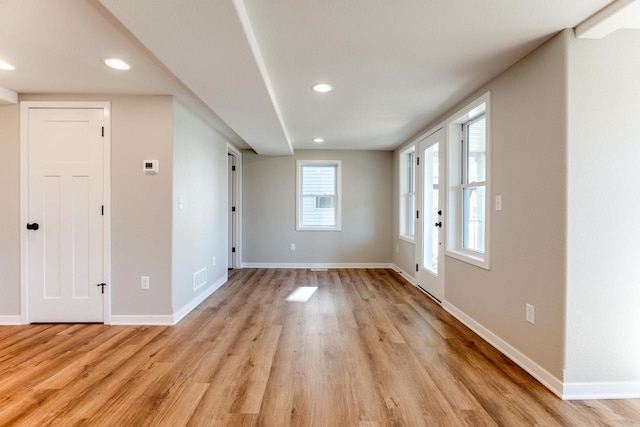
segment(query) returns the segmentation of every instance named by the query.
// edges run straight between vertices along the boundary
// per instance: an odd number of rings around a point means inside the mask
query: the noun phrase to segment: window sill
[[[472,254],[465,251],[454,249],[446,249],[445,255],[478,267],[482,268],[486,270],[490,270],[490,267],[488,255],[487,254],[483,255],[485,256]]]
[[[296,226],[296,231],[342,231],[341,227],[310,227],[298,226],[297,228]]]
[[[399,239],[412,244],[415,244],[415,238],[413,237],[408,236],[404,235],[399,235]]]

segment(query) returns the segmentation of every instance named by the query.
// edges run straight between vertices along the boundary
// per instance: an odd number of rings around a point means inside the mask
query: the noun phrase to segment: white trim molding
[[[296,160],[296,231],[342,231],[342,160]],[[333,195],[325,194],[326,196],[335,198],[334,215],[334,225],[303,225],[303,189],[303,169],[307,167],[331,167],[335,168],[335,190]],[[317,197],[323,196],[320,194],[314,194],[308,196]]]
[[[417,280],[407,272],[399,267],[395,264],[391,263],[391,268],[397,273],[402,276],[401,277],[414,286],[418,288]]]
[[[173,326],[174,324],[172,315],[111,315],[111,325],[135,326],[139,325],[150,326]]]
[[[445,255],[448,256],[490,271],[492,212],[492,120],[491,92],[488,91],[449,117],[445,123],[446,161],[445,225]],[[463,170],[464,149],[460,143],[460,126],[483,115],[486,119],[485,137],[485,151],[486,155],[485,176],[485,182],[465,182]],[[462,196],[464,189],[469,187],[485,188],[484,225],[484,252],[480,253],[463,247],[463,213]]]
[[[235,239],[236,247],[235,258],[230,266],[233,268],[240,268],[242,261],[243,246],[242,233],[243,214],[242,203],[243,196],[242,189],[242,151],[236,147],[229,143],[227,143],[227,152],[236,157],[236,175],[235,202],[237,223],[235,229]]]
[[[185,317],[211,295],[228,281],[228,273],[226,272],[222,277],[199,294],[191,301],[185,305],[173,314],[173,323],[174,325],[181,321]]]
[[[562,398],[564,400],[585,400],[608,399],[633,399],[640,398],[640,382],[587,382],[579,383],[575,382],[573,383],[564,383]]]
[[[527,372],[557,396],[564,399],[563,388],[563,383],[549,372],[514,347],[473,319],[452,304],[445,300],[442,305],[445,310],[495,348]]]
[[[5,326],[12,325],[23,325],[24,323],[22,319],[21,315],[0,315],[0,325],[7,325]]]
[[[393,268],[392,263],[256,263],[246,262],[242,264],[242,268],[273,268],[296,269],[327,268],[358,269],[380,269]]]

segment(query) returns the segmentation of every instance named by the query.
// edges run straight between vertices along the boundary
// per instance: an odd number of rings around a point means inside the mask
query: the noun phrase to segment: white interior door
[[[444,131],[442,128],[420,141],[418,145],[418,163],[417,167],[418,177],[417,199],[418,215],[416,222],[418,240],[417,249],[418,266],[417,281],[419,286],[437,300],[441,302],[444,297],[444,273],[443,269],[444,253],[443,209],[444,205]]]
[[[104,322],[104,304],[103,287],[99,285],[104,282],[104,237],[103,233],[104,175],[103,131],[104,109],[39,109],[33,108],[29,110],[28,125],[28,229],[28,267],[29,320],[33,322]]]

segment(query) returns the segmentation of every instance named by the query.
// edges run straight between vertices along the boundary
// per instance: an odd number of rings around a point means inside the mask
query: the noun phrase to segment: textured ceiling
[[[243,139],[260,154],[285,155],[302,148],[351,149],[392,149],[410,139],[468,94],[509,67],[558,31],[575,26],[607,5],[610,0],[544,0],[528,1],[498,0],[303,0],[98,0],[1,0],[0,5],[0,58],[15,63],[17,71],[0,73],[0,86],[18,92],[173,94],[207,110],[217,128],[234,143],[244,146]],[[133,64],[129,73],[119,73],[104,67],[99,59],[108,56],[122,56]],[[309,88],[320,80],[334,84],[334,92],[317,95]],[[326,139],[320,146],[312,142],[316,136]]]

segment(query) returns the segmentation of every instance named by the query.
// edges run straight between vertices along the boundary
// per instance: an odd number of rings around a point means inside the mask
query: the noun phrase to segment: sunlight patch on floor
[[[316,291],[318,287],[299,287],[293,291],[286,299],[286,301],[293,302],[307,302]]]

